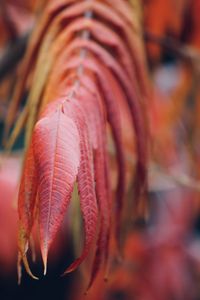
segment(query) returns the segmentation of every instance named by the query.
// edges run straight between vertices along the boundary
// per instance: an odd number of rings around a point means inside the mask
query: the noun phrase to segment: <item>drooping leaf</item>
[[[46,273],[47,254],[52,241],[63,219],[64,215],[69,203],[78,172],[78,168],[80,163],[79,138],[78,132],[73,120],[66,116],[62,111],[62,107],[58,107],[56,111],[40,120],[36,125],[33,135],[33,140],[34,154],[36,166],[39,171],[38,175],[39,177],[38,189],[40,237],[41,243],[41,248],[44,265],[44,273]]]

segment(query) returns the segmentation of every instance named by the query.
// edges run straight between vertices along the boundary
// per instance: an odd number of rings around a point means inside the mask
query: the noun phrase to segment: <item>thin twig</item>
[[[173,182],[174,183],[184,187],[186,187],[200,192],[200,181],[193,178],[185,174],[179,173],[173,173],[167,170],[165,170],[160,166],[154,163],[151,163],[149,167],[149,171],[152,172],[157,172],[159,176],[161,176]]]
[[[165,179],[170,180],[172,184],[176,184],[180,186],[189,188],[197,191],[200,192],[200,181],[193,178],[188,175],[180,173],[175,173],[165,169],[161,166],[152,161],[149,163],[148,170],[149,176],[150,178],[152,173],[158,173],[157,178]],[[126,157],[129,163],[133,166],[135,166],[136,162],[136,157],[134,157],[126,153]],[[109,154],[114,156],[115,154],[115,149],[111,142],[108,145],[108,150]],[[154,188],[150,186],[150,191],[154,191]],[[167,190],[169,188],[169,184],[167,185],[166,183],[166,186]],[[165,187],[163,186],[162,187],[163,190]]]
[[[147,30],[144,34],[144,38],[146,41],[155,43],[166,49],[171,52],[176,56],[181,59],[184,60],[192,65],[192,67],[196,69],[200,74],[200,53],[197,49],[193,47],[179,42],[175,39],[171,37],[163,36],[158,36],[148,31]]]

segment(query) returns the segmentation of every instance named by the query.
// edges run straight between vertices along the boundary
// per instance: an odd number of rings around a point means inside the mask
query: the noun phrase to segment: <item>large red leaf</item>
[[[80,163],[79,136],[76,126],[73,120],[66,116],[63,112],[61,105],[56,111],[41,119],[36,125],[33,135],[33,139],[34,153],[36,164],[38,171],[38,177],[39,181],[38,186],[39,208],[39,218],[40,232],[41,248],[45,271],[46,274],[46,267],[48,250],[61,223],[69,203],[78,172],[78,168]]]

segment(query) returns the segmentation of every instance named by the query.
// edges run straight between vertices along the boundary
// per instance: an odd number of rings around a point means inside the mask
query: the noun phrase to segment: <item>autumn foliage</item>
[[[128,106],[131,122],[135,132],[136,148],[136,179],[135,202],[146,190],[146,175],[148,139],[147,135],[145,106],[148,96],[148,82],[143,45],[141,38],[142,33],[140,21],[131,3],[119,2],[119,6],[114,7],[112,1],[50,1],[45,10],[41,21],[34,32],[21,69],[21,80],[15,92],[6,124],[6,131],[10,128],[30,72],[32,73],[31,88],[27,103],[22,113],[22,117],[27,121],[26,140],[27,150],[22,178],[20,186],[18,207],[19,213],[19,243],[20,255],[28,271],[31,275],[26,258],[27,245],[34,223],[38,222],[40,235],[41,251],[44,264],[44,273],[46,273],[48,250],[62,222],[69,205],[75,183],[77,182],[85,233],[84,249],[81,255],[64,273],[72,272],[86,258],[97,234],[97,243],[90,283],[91,284],[103,262],[107,262],[109,251],[109,239],[113,221],[116,233],[118,233],[126,182],[125,159],[121,129],[120,106]],[[111,200],[110,179],[108,156],[106,146],[106,134],[107,126],[106,121],[110,125],[112,136],[116,150],[118,177],[115,200]],[[20,116],[15,126],[14,132],[20,130],[23,123]],[[111,218],[111,212],[114,208],[115,218]],[[123,32],[123,36],[119,36],[119,32]],[[132,18],[135,12],[136,19]]]
[[[199,215],[199,171],[197,166],[200,160],[199,153],[199,65],[200,25],[198,15],[199,0],[164,1],[160,0],[79,0],[13,1],[2,1],[2,11],[0,15],[1,31],[0,46],[3,50],[8,40],[13,46],[21,36],[28,36],[24,57],[15,67],[15,72],[12,76],[7,73],[0,86],[1,107],[8,113],[0,113],[4,126],[2,142],[6,156],[24,132],[24,151],[21,174],[18,188],[18,201],[12,194],[8,198],[17,206],[18,214],[14,219],[17,223],[18,275],[20,282],[22,265],[34,280],[42,276],[32,271],[31,257],[40,249],[43,265],[43,274],[47,273],[49,252],[59,253],[62,246],[55,241],[64,228],[69,243],[74,244],[74,260],[60,271],[65,275],[77,269],[82,269],[82,276],[77,279],[79,289],[73,291],[74,299],[81,299],[84,292],[91,289],[85,299],[117,299],[120,295],[140,300],[183,299],[196,299],[197,293],[195,285],[198,271],[194,266],[199,260],[196,249],[200,247],[193,233],[194,221]],[[173,64],[174,83],[169,87],[171,72],[166,81],[160,65]],[[13,250],[10,261],[16,258],[16,241]],[[4,210],[5,195],[0,204]],[[106,286],[103,279],[110,279]],[[16,230],[16,223],[10,231]],[[3,166],[0,175],[4,176]]]

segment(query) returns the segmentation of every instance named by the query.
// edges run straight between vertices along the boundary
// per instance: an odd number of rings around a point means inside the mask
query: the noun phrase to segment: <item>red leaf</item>
[[[83,216],[85,232],[85,239],[84,248],[80,257],[75,260],[67,269],[64,274],[74,271],[82,262],[88,254],[92,244],[94,241],[96,233],[98,218],[98,214],[96,197],[94,184],[93,163],[91,147],[89,143],[89,138],[87,125],[84,119],[84,114],[77,102],[73,98],[73,102],[67,101],[65,108],[68,114],[71,114],[75,121],[79,131],[80,139],[80,147],[81,153],[80,166],[78,174],[78,188],[79,192],[81,209]]]
[[[35,219],[36,204],[37,186],[38,177],[33,154],[33,148],[31,144],[27,152],[24,168],[23,174],[19,190],[18,203],[19,225],[18,241],[18,245],[20,253],[20,257],[21,257],[24,263],[26,269],[30,276],[37,279],[32,273],[29,267],[29,265],[26,257],[26,253],[28,249],[28,243],[30,238],[31,232]]]
[[[41,248],[44,265],[44,273],[46,273],[46,269],[48,250],[63,219],[67,207],[69,203],[78,171],[80,160],[79,139],[79,135],[74,121],[65,115],[60,106],[56,111],[41,119],[36,125],[33,135],[33,142],[35,159],[39,178],[38,192],[39,202],[39,218],[40,232]]]
[[[96,148],[94,154],[94,170],[96,185],[96,192],[100,214],[100,223],[99,234],[97,242],[97,246],[94,260],[92,268],[91,277],[88,287],[88,290],[93,282],[100,268],[103,261],[107,262],[108,256],[108,247],[110,232],[111,223],[110,222],[110,189],[107,185],[108,176],[107,175],[108,170],[106,149],[106,145],[105,136],[106,130],[105,125],[106,127],[105,121],[102,117],[102,113],[100,103],[100,95],[98,95],[96,88],[96,93],[89,92],[88,90],[80,89],[79,93],[86,113],[88,116],[88,111],[90,111],[88,118],[90,126],[89,128],[93,128],[91,137],[97,142]],[[88,85],[92,86],[92,83],[88,80],[84,80]]]

